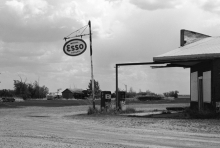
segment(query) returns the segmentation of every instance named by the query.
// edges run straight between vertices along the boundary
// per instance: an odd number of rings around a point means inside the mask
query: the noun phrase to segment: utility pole
[[[93,107],[95,110],[95,101],[94,86],[94,80],[93,69],[92,54],[92,40],[91,25],[91,21],[88,22],[89,28],[90,42],[90,52],[91,66],[91,72],[92,86],[92,93]]]

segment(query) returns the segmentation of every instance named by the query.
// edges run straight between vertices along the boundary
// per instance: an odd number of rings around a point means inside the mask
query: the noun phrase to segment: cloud
[[[207,2],[206,0],[202,6],[203,9],[212,13],[216,13],[216,14],[220,15],[220,1],[216,0],[208,0]]]
[[[44,82],[47,83],[48,87],[55,88],[54,84],[59,84],[63,87],[67,87],[68,83],[73,83],[70,81],[75,81],[81,88],[85,87],[90,78],[90,63],[89,56],[85,54],[75,58],[66,56],[62,50],[63,43],[62,38],[66,35],[87,24],[91,18],[92,26],[93,38],[107,38],[113,34],[115,28],[120,25],[119,21],[114,19],[119,16],[124,17],[125,13],[122,15],[117,15],[117,11],[120,5],[116,5],[116,2],[107,2],[101,0],[93,1],[65,1],[65,2],[57,0],[49,1],[42,0],[38,1],[12,0],[8,0],[4,2],[1,1],[2,5],[0,9],[0,50],[1,54],[0,63],[3,72],[7,73],[7,72],[11,73],[11,77],[17,78],[17,73],[22,73],[31,80],[36,79],[36,75],[40,75],[42,80],[44,76],[45,78]],[[96,76],[106,76],[106,69],[96,67],[94,68],[102,71]]]
[[[64,2],[59,0],[50,1],[50,0],[11,0],[6,0],[3,6],[0,10],[0,40],[7,42],[50,42],[57,41],[61,39],[65,36],[74,31],[88,24],[88,20],[92,20],[93,37],[108,38],[113,36],[115,27],[122,25],[119,20],[124,17],[129,16],[130,13],[122,12],[130,7],[127,2],[122,5],[122,1],[109,1],[97,0],[91,1],[87,0],[81,1],[72,1],[68,0]]]
[[[163,1],[159,0],[130,0],[131,3],[142,9],[146,10],[155,11],[153,10],[163,9],[167,9],[174,8],[179,1],[171,0],[161,0]]]
[[[34,15],[45,14],[48,8],[48,4],[47,2],[43,0],[37,0],[39,1],[32,0],[24,1],[10,0],[12,1],[7,1],[5,2],[6,6],[8,6],[15,10],[16,12],[20,14],[25,14],[27,18],[28,16],[26,15]]]
[[[0,0],[0,61],[1,73],[0,77],[4,77],[1,84],[4,86],[13,85],[11,80],[19,78],[17,74],[27,77],[28,81],[33,81],[40,77],[40,83],[46,85],[52,91],[58,88],[66,88],[74,85],[80,88],[86,89],[91,76],[90,66],[89,45],[89,41],[88,36],[83,38],[88,43],[88,48],[84,54],[76,57],[71,57],[64,54],[62,49],[64,42],[63,38],[72,32],[86,25],[90,19],[92,23],[94,77],[99,81],[102,90],[115,90],[115,69],[114,67],[116,63],[138,62],[152,62],[152,57],[176,48],[179,46],[179,29],[188,29],[206,33],[211,31],[216,32],[217,24],[215,28],[205,25],[207,21],[211,24],[219,19],[216,16],[214,21],[212,15],[201,9],[204,3],[198,3],[189,1],[169,0],[164,1],[154,0],[86,0],[5,0]],[[141,67],[128,67],[128,69],[119,68],[120,82],[120,88],[124,88],[123,82],[138,91],[140,88],[143,92],[148,89],[157,92],[164,92],[169,89],[177,89],[185,92],[189,92],[188,77],[184,78],[188,71],[184,73],[179,80],[179,70],[155,70]],[[144,13],[142,10],[152,10]],[[169,77],[170,73],[174,74]],[[88,29],[84,33],[88,33]]]
[[[60,40],[67,34],[70,32],[71,28],[75,29],[81,27],[82,23],[79,19],[81,14],[78,10],[77,5],[73,2],[68,5],[54,6],[50,5],[47,1],[43,0],[37,0],[39,1],[31,0],[19,0],[21,1],[15,0],[6,1],[4,7],[0,11],[0,39],[5,42],[45,42],[49,41],[50,42]]]

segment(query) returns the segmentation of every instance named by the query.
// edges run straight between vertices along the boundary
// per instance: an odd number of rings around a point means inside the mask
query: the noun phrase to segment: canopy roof
[[[198,41],[184,46],[168,52],[164,54],[154,57],[153,56],[153,61],[156,62],[171,62],[196,61],[200,60],[199,61],[211,59],[220,57],[220,37],[208,37]]]

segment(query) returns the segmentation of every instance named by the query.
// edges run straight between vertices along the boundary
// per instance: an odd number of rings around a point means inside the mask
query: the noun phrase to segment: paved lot
[[[215,148],[220,148],[220,120],[191,120],[181,119],[141,118],[118,116],[91,116],[85,115],[85,114],[89,106],[70,106],[66,107],[34,107],[12,108],[4,108],[0,109],[0,148],[37,148],[41,147],[46,148],[64,148],[87,147],[101,148],[105,147],[109,148],[124,147],[128,148],[139,147],[159,148],[182,147]],[[146,105],[132,105],[139,109],[145,109],[145,110],[157,108],[161,109],[167,106],[172,106],[171,104],[165,105],[150,105],[144,104]],[[179,104],[179,106],[184,106],[188,104]]]

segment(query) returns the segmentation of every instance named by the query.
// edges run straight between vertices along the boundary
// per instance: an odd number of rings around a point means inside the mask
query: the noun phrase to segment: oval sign
[[[86,51],[87,46],[85,41],[81,39],[73,39],[68,41],[64,44],[63,49],[64,53],[70,56],[77,56],[81,54]]]

